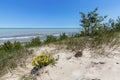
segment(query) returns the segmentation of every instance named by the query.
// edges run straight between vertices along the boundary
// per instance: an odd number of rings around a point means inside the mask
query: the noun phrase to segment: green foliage
[[[52,35],[48,35],[45,41],[44,42],[45,44],[53,42],[56,42],[57,40],[57,38],[56,37]]]
[[[13,49],[15,50],[19,50],[23,48],[23,47],[20,42],[16,42],[16,40],[13,44]]]
[[[99,27],[103,27],[101,26],[101,22],[108,16],[99,16],[99,14],[97,12],[98,8],[95,8],[93,11],[89,12],[86,14],[82,12],[80,12],[81,16],[80,23],[81,21],[81,26],[82,26],[85,32],[85,35],[91,35],[95,34],[95,32]]]
[[[82,36],[78,33],[77,33],[73,36],[75,37],[79,37]]]
[[[109,19],[108,23],[103,23],[104,19],[108,16],[99,16],[99,14],[97,12],[98,9],[97,8],[93,10],[94,11],[89,12],[86,14],[82,12],[80,13],[81,15],[81,21],[80,19],[81,24],[82,28],[83,26],[84,32],[82,32],[82,35],[87,35],[87,36],[89,35],[92,36],[90,35],[95,36],[105,34],[112,32],[116,32],[120,31],[120,17],[117,18],[116,21],[112,19]]]
[[[15,68],[15,66],[16,68],[19,63],[20,65],[21,60],[28,55],[28,51],[27,51],[22,48],[22,49],[15,51],[7,52],[9,51],[0,50],[0,76],[6,73],[7,73],[8,69],[11,70]]]
[[[42,42],[41,42],[39,37],[37,37],[33,39],[32,38],[31,42],[27,43],[25,46],[29,48],[30,47],[40,46]]]
[[[2,47],[5,51],[11,52],[13,49],[13,44],[9,41],[7,41],[7,43],[6,41]]]
[[[31,44],[33,46],[38,46],[42,43],[41,42],[39,37],[32,39]]]
[[[50,58],[48,54],[41,54],[37,56],[32,59],[32,66],[33,66],[41,68],[49,64],[50,60]]]
[[[113,19],[109,19],[109,26],[113,29],[115,29],[115,21]]]
[[[59,40],[64,40],[68,38],[69,37],[65,34],[67,33],[62,33],[59,38]]]
[[[3,50],[7,52],[14,52],[14,51],[22,49],[23,47],[20,42],[14,41],[16,42],[12,43],[9,41],[5,42],[4,43],[1,47],[1,50]]]
[[[120,31],[120,17],[118,17],[117,21],[116,19],[116,24],[115,24],[117,32],[118,31]]]
[[[116,36],[120,33],[112,32],[105,32],[102,34],[100,34],[93,37],[91,43],[92,41],[91,45],[92,47],[97,48],[98,46],[98,49],[100,45],[101,47],[104,43],[104,45],[109,45],[110,46],[115,43],[117,43],[116,40],[118,37]]]

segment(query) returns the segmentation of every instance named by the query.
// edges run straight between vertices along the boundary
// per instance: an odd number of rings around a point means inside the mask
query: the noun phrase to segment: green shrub
[[[60,35],[59,40],[64,40],[68,38],[69,37],[65,34],[67,33],[64,33]]]
[[[115,28],[116,26],[115,30],[117,31],[120,31],[120,17],[119,15],[116,21]]]
[[[2,47],[5,51],[10,52],[13,50],[13,46],[11,42],[9,41],[7,41],[7,43],[6,41]]]
[[[93,11],[89,12],[86,14],[82,12],[80,12],[81,15],[80,24],[83,28],[85,33],[85,35],[89,36],[94,34],[95,30],[99,27],[103,27],[101,26],[102,22],[103,20],[104,22],[104,19],[108,16],[100,16],[97,12],[98,8],[95,8]]]
[[[78,33],[77,33],[73,36],[75,37],[79,37],[82,36]]]
[[[0,48],[0,49],[5,51],[8,52],[14,52],[14,51],[22,49],[23,47],[20,42],[14,41],[16,42],[12,43],[9,41],[5,42],[4,43]]]
[[[57,41],[57,37],[53,36],[54,35],[50,35],[48,36],[47,36],[45,41],[44,42],[45,44],[53,42],[56,42]]]
[[[31,47],[40,46],[42,42],[41,41],[39,37],[37,37],[33,39],[32,38],[31,42],[28,43],[24,46],[28,48]]]
[[[31,46],[38,46],[42,43],[41,42],[39,37],[32,39],[31,44]]]
[[[13,44],[13,49],[15,50],[19,50],[23,48],[23,47],[20,42],[15,41]]]

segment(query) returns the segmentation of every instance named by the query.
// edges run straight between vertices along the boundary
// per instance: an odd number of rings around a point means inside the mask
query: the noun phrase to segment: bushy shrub
[[[32,38],[31,45],[32,46],[37,46],[41,44],[40,38],[38,37],[33,39]]]
[[[120,17],[119,15],[116,21],[115,26],[116,28],[115,29],[116,31],[120,31]]]
[[[2,45],[3,50],[10,52],[13,50],[13,46],[11,42],[9,41],[6,42],[5,41],[3,47]]]
[[[30,41],[32,42],[27,43],[25,46],[29,48],[30,47],[40,46],[41,45],[41,41],[39,37],[35,37],[37,38],[34,38]]]
[[[75,37],[79,37],[82,36],[78,33],[77,33],[73,36]]]
[[[16,42],[12,43],[9,41],[5,42],[4,43],[1,47],[0,49],[5,51],[6,52],[13,52],[17,50],[23,49],[23,47],[20,42],[14,41]]]
[[[13,49],[15,50],[19,50],[23,48],[23,47],[20,42],[15,41],[13,44]]]
[[[60,35],[59,40],[63,40],[68,38],[69,37],[65,34],[67,33],[64,33]]]
[[[82,12],[80,12],[81,15],[80,24],[83,28],[85,32],[85,35],[90,36],[88,35],[93,35],[95,31],[98,27],[103,27],[101,25],[104,20],[107,16],[100,16],[97,12],[98,8],[95,8],[93,11],[89,12],[86,14]]]
[[[52,35],[48,35],[46,38],[46,40],[44,41],[46,44],[52,42],[56,42],[57,40],[57,38],[56,37]]]

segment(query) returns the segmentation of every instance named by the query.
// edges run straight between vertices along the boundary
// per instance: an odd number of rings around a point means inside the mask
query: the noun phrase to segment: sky
[[[0,28],[80,28],[80,24],[79,19],[80,21],[80,16],[79,12],[84,12],[86,13],[93,10],[94,8],[98,7],[98,13],[100,13],[100,15],[108,15],[108,18],[112,18],[114,19],[118,17],[116,16],[120,16],[120,9],[119,11],[120,5],[120,0],[0,0]]]

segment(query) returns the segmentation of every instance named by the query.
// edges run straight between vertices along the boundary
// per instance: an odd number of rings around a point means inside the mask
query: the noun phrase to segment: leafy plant
[[[25,46],[29,48],[30,47],[40,46],[42,42],[41,42],[39,37],[35,37],[37,38],[34,38],[30,41],[32,42],[27,43]]]
[[[20,42],[15,41],[13,44],[13,49],[15,50],[19,50],[23,48],[23,47]]]
[[[116,31],[120,31],[120,15],[116,21],[115,27],[116,25]]]
[[[63,40],[68,38],[69,37],[65,34],[67,33],[62,33],[59,38],[59,40]]]
[[[5,51],[11,52],[13,48],[13,46],[11,42],[9,41],[7,41],[7,43],[6,41],[2,47]]]
[[[56,37],[52,35],[48,35],[45,41],[44,41],[46,44],[52,42],[56,42],[57,40],[57,38]]]
[[[80,37],[81,36],[80,33],[77,33],[73,36],[76,37]]]
[[[31,63],[33,67],[34,66],[41,68],[44,66],[46,66],[50,63],[50,59],[49,55],[45,54],[41,54],[33,58]]]
[[[36,46],[41,44],[40,39],[39,37],[32,39],[31,44],[32,46]]]
[[[99,16],[99,14],[97,12],[98,8],[95,8],[93,11],[89,12],[86,14],[82,12],[80,12],[81,16],[80,23],[81,21],[81,26],[82,26],[85,32],[85,35],[93,35],[96,30],[100,27],[102,27],[101,24],[101,22],[108,16]]]

